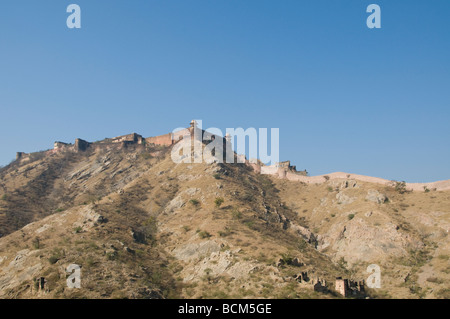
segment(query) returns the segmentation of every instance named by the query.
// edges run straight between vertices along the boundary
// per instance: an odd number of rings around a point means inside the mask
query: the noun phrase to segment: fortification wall
[[[154,137],[149,137],[145,139],[146,143],[149,144],[161,145],[165,146],[169,146],[173,144],[172,136],[172,132],[167,134]]]
[[[274,166],[260,166],[260,172],[261,174],[272,175],[278,175],[278,167]]]
[[[273,165],[268,166],[262,165],[258,165],[259,167],[257,170],[259,173],[264,174],[276,176],[280,178],[287,178],[288,175],[293,177],[289,177],[295,179],[297,175],[298,176],[306,176],[307,174],[306,170],[304,171],[298,172],[296,171],[296,167],[290,165],[290,161],[286,161],[284,162],[280,162]],[[254,165],[253,168],[255,168]]]
[[[61,151],[84,151],[92,147],[95,149],[110,149],[114,147],[125,148],[129,145],[138,145],[151,144],[165,146],[170,146],[172,145],[187,135],[192,135],[196,125],[195,121],[191,121],[189,128],[183,129],[175,133],[170,133],[158,136],[145,138],[138,134],[134,133],[121,136],[108,140],[108,142],[99,142],[91,143],[81,139],[76,139],[74,144],[59,142],[54,142],[54,149],[48,151],[47,155]],[[275,176],[282,179],[286,179],[292,181],[302,182],[308,184],[321,184],[333,179],[353,179],[366,182],[389,186],[396,186],[392,181],[380,178],[340,172],[331,173],[326,175],[312,176],[308,176],[306,171],[297,172],[295,166],[291,166],[289,161],[277,163],[275,165],[267,166],[251,163],[245,159],[245,155],[235,155],[239,161],[251,166],[257,173]],[[436,191],[450,190],[450,180],[427,183],[406,183],[406,189],[413,191],[438,190]],[[21,161],[29,159],[29,155],[21,152],[17,152],[16,160]],[[229,137],[229,136],[224,138],[224,143]]]
[[[293,181],[302,182],[308,184],[321,184],[327,182],[328,180],[345,179],[349,179],[349,178],[365,182],[388,186],[395,186],[394,182],[390,180],[374,177],[355,174],[350,174],[342,172],[337,172],[324,175],[312,176],[305,176],[289,171],[285,171],[285,176],[280,175],[279,171],[275,171],[274,168],[262,166],[261,169],[261,174],[267,174]],[[425,191],[425,189],[441,191],[450,190],[450,180],[446,180],[444,181],[440,181],[428,183],[406,183],[406,189],[413,191]]]
[[[187,134],[191,133],[194,125],[191,121],[191,127],[182,130],[174,134],[170,133],[154,137],[143,138],[142,136],[136,133],[133,133],[116,137],[93,143],[77,138],[73,144],[56,141],[53,148],[45,152],[46,155],[49,155],[61,152],[81,152],[89,149],[100,150],[123,149],[132,146],[144,148],[146,144],[152,144],[164,146],[170,146]],[[16,161],[26,161],[30,159],[30,155],[22,152],[17,152],[16,157]]]

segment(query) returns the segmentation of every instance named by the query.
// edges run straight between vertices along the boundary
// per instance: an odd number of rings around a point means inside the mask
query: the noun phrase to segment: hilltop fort
[[[136,133],[129,134],[94,142],[90,142],[77,138],[73,144],[58,141],[54,142],[54,148],[45,152],[45,156],[57,153],[70,151],[75,152],[83,152],[89,150],[101,150],[124,149],[131,146],[145,149],[148,146],[153,146],[170,147],[189,135],[194,138],[196,126],[196,121],[192,120],[189,127],[179,130],[179,131],[146,138]],[[278,162],[272,165],[265,165],[259,161],[249,160],[243,155],[238,154],[235,156],[241,160],[239,162],[251,166],[257,173],[274,176],[278,178],[310,184],[322,184],[330,180],[356,180],[384,185],[392,187],[396,186],[398,182],[381,178],[340,172],[336,172],[324,175],[312,176],[308,176],[307,170],[297,171],[296,166],[292,166],[289,161]],[[405,189],[409,191],[441,191],[450,189],[450,180],[427,183],[404,183]],[[17,152],[16,157],[16,161],[26,161],[30,160],[31,153]],[[201,136],[208,133],[210,140],[214,140],[216,136],[204,130],[201,130]],[[227,134],[223,139],[224,145],[231,137]]]

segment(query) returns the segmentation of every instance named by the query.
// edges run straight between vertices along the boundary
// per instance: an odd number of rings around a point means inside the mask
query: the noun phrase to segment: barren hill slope
[[[96,149],[79,152],[66,151],[49,155],[36,154],[27,161],[14,162],[0,171],[0,298],[228,298],[262,297],[267,298],[341,298],[334,288],[336,276],[359,281],[368,278],[365,269],[370,263],[380,264],[382,271],[383,289],[365,289],[369,296],[414,297],[448,297],[448,232],[450,192],[406,193],[400,194],[393,188],[345,179],[332,181],[319,185],[283,180],[259,174],[246,164],[175,164],[170,157],[170,147],[150,145],[132,146],[122,149]],[[81,289],[69,289],[66,284],[66,267],[71,264],[81,265]]]
[[[337,262],[345,264],[346,268],[358,276],[363,276],[368,265],[375,264],[381,266],[382,278],[382,288],[377,291],[391,297],[449,297],[450,251],[449,231],[450,227],[450,191],[423,191],[417,192],[407,191],[403,188],[397,188],[345,178],[328,181],[322,184],[310,184],[274,179],[283,201],[297,213],[299,217],[312,229],[317,239],[317,249]]]

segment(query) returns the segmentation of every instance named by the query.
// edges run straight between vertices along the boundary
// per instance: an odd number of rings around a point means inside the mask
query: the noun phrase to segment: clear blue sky
[[[4,165],[14,158],[16,151],[29,152],[52,148],[54,140],[72,142],[78,137],[92,141],[134,132],[147,136],[159,135],[188,124],[192,118],[202,119],[206,127],[280,127],[280,160],[290,159],[300,170],[306,168],[312,175],[341,171],[415,182],[450,179],[450,0],[397,0],[393,1],[333,0],[207,0],[175,1],[53,0],[2,0],[0,6],[0,164]],[[66,27],[66,7],[73,2],[81,6],[82,12],[82,29],[72,31]],[[382,11],[382,30],[369,30],[366,25],[366,7],[372,3],[380,4]]]

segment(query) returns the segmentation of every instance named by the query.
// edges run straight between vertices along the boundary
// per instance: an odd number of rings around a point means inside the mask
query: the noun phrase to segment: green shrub
[[[141,155],[140,155],[142,159],[147,160],[151,159],[154,157],[149,153],[141,153]]]
[[[32,244],[34,249],[40,249],[40,242],[39,238],[36,237],[36,238],[32,240]]]
[[[203,239],[208,238],[212,236],[209,232],[205,231],[202,231],[198,232],[199,237]]]
[[[95,262],[92,257],[88,257],[86,260],[86,265],[88,268],[92,267],[95,263]]]
[[[306,241],[304,239],[300,239],[297,245],[297,248],[301,251],[305,249],[306,249],[307,245],[308,245]]]
[[[208,275],[212,272],[212,269],[210,268],[208,268],[203,271]]]
[[[191,229],[190,227],[185,225],[185,226],[182,227],[185,233],[189,232]]]
[[[107,259],[110,260],[115,260],[117,256],[116,252],[115,251],[113,252],[107,252],[106,255]]]
[[[238,210],[237,209],[233,209],[232,214],[232,218],[235,219],[241,219],[242,217],[242,213]]]
[[[291,253],[285,253],[281,255],[281,260],[282,260],[284,264],[289,265],[291,265],[293,261],[293,257],[289,254]]]
[[[217,197],[214,201],[216,207],[218,208],[224,203],[224,199],[221,197]]]
[[[190,204],[197,207],[200,203],[199,201],[195,199],[191,199],[189,202]]]
[[[395,181],[395,185],[394,187],[397,192],[401,194],[403,194],[407,192],[406,186],[406,182],[404,181],[401,182]]]
[[[157,221],[155,217],[151,217],[142,223],[142,225],[139,230],[144,236],[145,237],[144,241],[145,241],[149,240],[153,242],[155,239],[157,231]]]
[[[231,230],[227,227],[224,227],[226,228],[222,231],[220,231],[218,232],[219,236],[224,237],[225,237],[231,234]]]
[[[63,250],[59,248],[55,248],[52,250],[52,254],[48,260],[51,263],[49,264],[54,264],[62,258],[63,258],[65,254],[64,255],[64,250]]]
[[[255,198],[254,194],[250,193],[251,192],[246,192],[245,194],[240,197],[240,199],[244,201],[251,202],[255,200]]]
[[[243,223],[249,228],[253,230],[255,229],[255,225],[254,221],[247,221]]]
[[[349,214],[348,216],[348,220],[352,220],[355,216],[354,214]]]
[[[341,257],[337,262],[337,263],[341,268],[346,269],[348,265],[348,264],[344,257]]]

